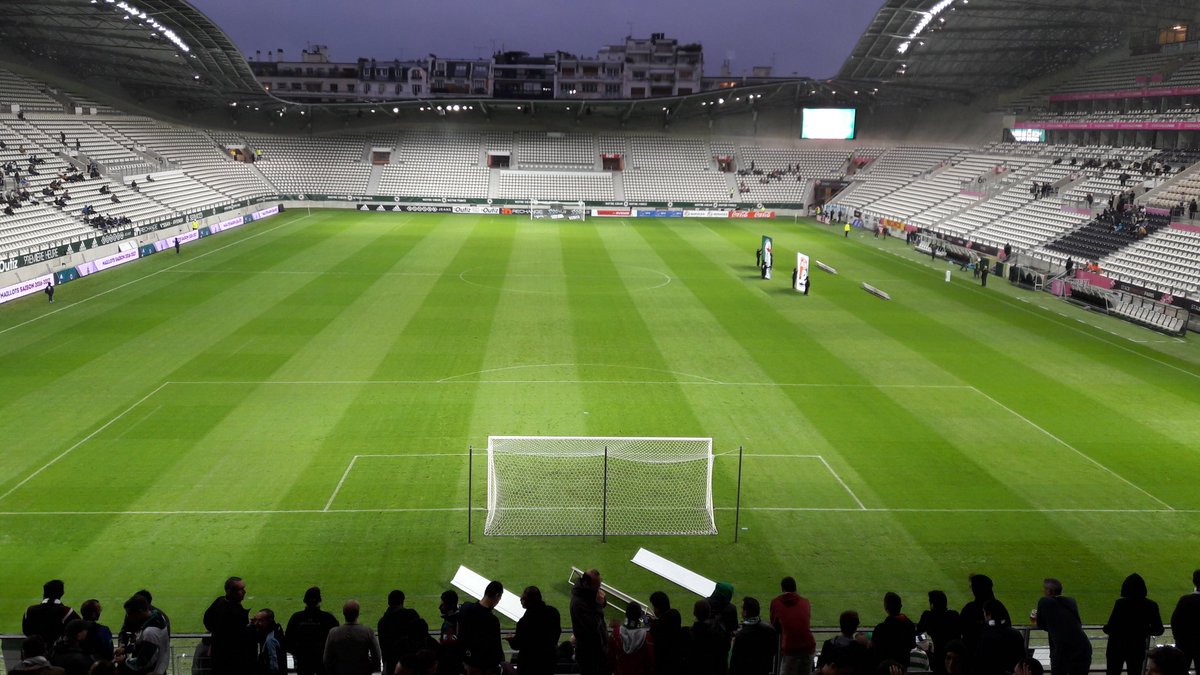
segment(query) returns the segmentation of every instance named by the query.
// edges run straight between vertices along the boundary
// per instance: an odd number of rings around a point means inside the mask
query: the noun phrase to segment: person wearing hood
[[[759,601],[752,597],[745,597],[742,602],[742,625],[734,637],[731,652],[729,671],[730,675],[772,675],[775,671],[776,658],[779,651],[779,635],[769,623],[761,621]]]
[[[1108,638],[1106,651],[1107,675],[1119,675],[1124,667],[1130,675],[1137,675],[1143,672],[1147,644],[1150,636],[1163,635],[1164,629],[1158,604],[1147,597],[1148,593],[1145,581],[1139,574],[1133,573],[1125,579],[1121,588],[1121,597],[1116,600],[1108,621],[1102,628]]]
[[[969,577],[973,599],[964,605],[960,613],[961,630],[962,640],[969,652],[974,652],[977,647],[979,637],[985,623],[983,612],[983,606],[987,601],[996,599],[993,590],[993,582],[988,576],[981,574],[974,574]]]
[[[626,618],[624,624],[614,621],[608,647],[608,655],[613,675],[652,675],[654,671],[654,646],[649,627],[642,626],[643,608],[636,602],[630,602],[626,608]]]
[[[787,576],[782,579],[780,584],[782,593],[771,601],[769,616],[771,624],[781,637],[780,675],[810,675],[816,644],[811,629],[811,602],[797,593],[797,586],[793,577]]]
[[[514,634],[508,638],[509,645],[519,652],[515,661],[518,671],[523,675],[550,675],[554,673],[557,656],[557,650],[562,631],[560,614],[557,609],[546,604],[538,587],[530,586],[525,588],[521,596],[521,604],[525,611],[518,623]]]
[[[735,587],[726,582],[718,582],[712,594],[707,599],[709,606],[712,620],[727,631],[731,637],[739,628],[738,612],[736,607],[731,603]]]
[[[998,600],[992,599],[983,603],[984,625],[979,635],[975,649],[971,654],[969,671],[975,675],[1004,675],[1013,671],[1018,661],[1026,655],[1024,636],[1011,625],[1011,619],[1007,608]]]
[[[41,675],[66,675],[63,668],[51,665],[46,656],[47,649],[45,641],[40,635],[35,635],[25,639],[22,643],[20,652],[21,660],[15,667],[8,670],[9,673],[35,673]]]
[[[871,650],[874,663],[878,664],[887,661],[895,661],[907,670],[911,651],[915,647],[916,625],[901,612],[902,606],[901,596],[893,592],[887,592],[884,597],[883,605],[887,616],[874,630],[871,637]]]

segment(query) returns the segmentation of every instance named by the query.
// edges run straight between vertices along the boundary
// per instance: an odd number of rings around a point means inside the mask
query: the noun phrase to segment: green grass
[[[460,562],[517,588],[536,583],[563,606],[569,566],[598,566],[610,583],[643,597],[662,587],[685,606],[687,594],[626,562],[641,545],[764,600],[776,594],[778,577],[793,574],[824,625],[851,606],[875,621],[884,591],[896,590],[918,614],[928,589],[943,588],[957,607],[968,599],[967,573],[987,572],[1016,616],[1036,603],[1043,576],[1060,577],[1090,622],[1103,622],[1125,575],[1137,570],[1167,608],[1188,586],[1200,532],[1200,353],[1191,345],[1084,312],[994,279],[985,290],[960,273],[946,285],[942,267],[889,242],[794,222],[600,220],[549,225],[517,218],[317,212],[293,213],[64,286],[52,306],[35,297],[0,308],[0,632],[18,631],[20,613],[50,577],[66,579],[69,605],[98,596],[114,615],[125,597],[148,586],[180,630],[199,630],[201,612],[231,573],[247,578],[251,606],[291,612],[309,584],[320,584],[331,607],[354,595],[373,621],[391,588],[404,588],[412,605],[429,616]],[[477,511],[472,545],[466,544],[467,447],[485,447],[488,434],[712,436],[717,453],[746,448],[741,541],[733,544],[736,453],[716,459],[714,484],[719,536],[697,538],[485,538]],[[812,296],[789,292],[790,258],[797,248],[839,269],[838,277],[815,270]],[[751,262],[761,233],[775,236],[776,280],[759,280]],[[484,504],[486,463],[476,455],[474,504]],[[892,293],[887,303],[860,290],[863,280]]]

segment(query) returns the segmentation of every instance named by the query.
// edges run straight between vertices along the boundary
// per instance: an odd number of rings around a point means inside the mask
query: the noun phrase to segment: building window
[[[564,67],[562,70],[562,75],[566,77],[573,77],[575,74],[575,68],[571,67]]]
[[[596,93],[598,90],[598,84],[594,82],[584,82],[581,87],[584,93]]]
[[[352,83],[351,84],[347,84],[347,92],[350,93],[355,93],[356,91],[356,85]]]
[[[336,83],[330,83],[329,86],[329,91],[332,93],[337,93],[339,90],[339,85]]]
[[[605,93],[612,95],[619,95],[621,92],[621,84],[605,84]]]

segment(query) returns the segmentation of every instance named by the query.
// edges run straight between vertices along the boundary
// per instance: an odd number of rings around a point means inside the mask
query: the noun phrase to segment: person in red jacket
[[[771,601],[769,615],[771,624],[781,636],[781,675],[810,675],[816,646],[810,625],[811,613],[811,603],[805,598],[797,594],[795,580],[788,575],[781,580],[782,593]]]

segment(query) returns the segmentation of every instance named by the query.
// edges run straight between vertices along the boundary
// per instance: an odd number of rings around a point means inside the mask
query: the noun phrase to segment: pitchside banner
[[[0,289],[0,303],[7,302],[22,297],[43,291],[47,283],[53,283],[54,277],[52,274],[47,274]]]
[[[794,276],[794,286],[795,290],[802,292],[806,290],[808,283],[810,261],[808,256],[797,251],[797,257],[796,270]]]

